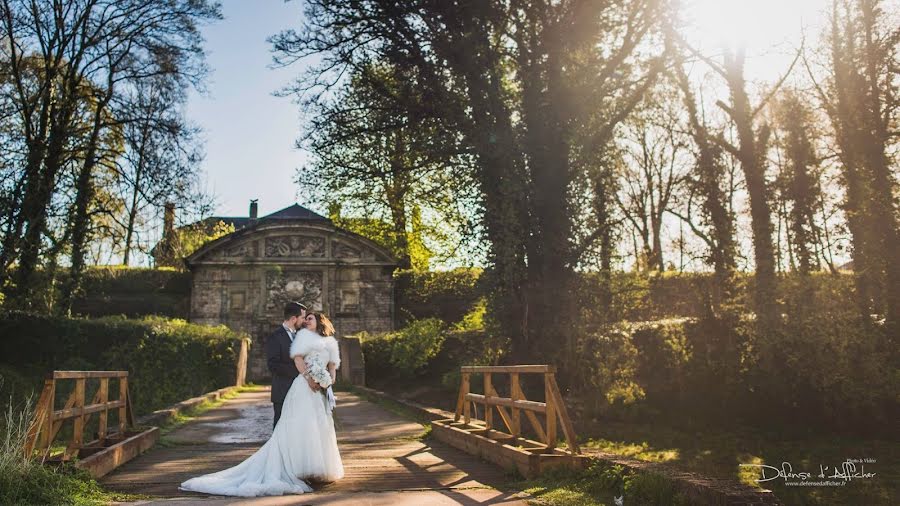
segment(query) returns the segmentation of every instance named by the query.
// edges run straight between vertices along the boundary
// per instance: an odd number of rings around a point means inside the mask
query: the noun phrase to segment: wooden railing
[[[547,365],[519,365],[515,366],[461,366],[461,383],[454,421],[458,423],[462,417],[466,426],[470,425],[472,417],[471,409],[472,403],[484,405],[484,423],[486,432],[496,431],[493,413],[496,410],[513,440],[520,438],[522,434],[521,413],[524,412],[539,440],[550,450],[557,446],[557,419],[560,423],[569,451],[575,455],[580,454],[573,425],[569,417],[555,378],[556,367]],[[544,402],[528,400],[521,387],[520,374],[542,374],[544,381]],[[501,397],[494,389],[493,374],[509,374],[510,397]],[[484,374],[484,394],[476,394],[471,391],[471,374]],[[542,425],[540,417],[546,420]]]
[[[84,431],[94,413],[98,413],[99,419],[97,434],[97,441],[102,442],[108,439],[125,437],[127,427],[134,427],[134,418],[128,388],[128,371],[54,371],[48,375],[36,407],[33,421],[30,425],[25,447],[26,455],[31,456],[35,449],[41,450],[43,461],[49,457],[53,442],[65,422],[69,420],[73,420],[73,429],[71,438],[61,456],[61,460],[67,460],[78,454],[84,445],[83,437]],[[62,409],[55,409],[55,400],[58,382],[62,380],[75,380],[74,388]],[[86,403],[86,384],[88,379],[99,379],[99,387],[90,403]],[[117,430],[111,432],[108,424],[110,411],[117,411]],[[109,399],[111,379],[118,381],[118,397],[114,400]]]

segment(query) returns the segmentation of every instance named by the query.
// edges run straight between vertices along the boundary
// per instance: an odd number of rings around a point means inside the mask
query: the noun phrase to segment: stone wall
[[[269,379],[265,358],[265,337],[281,324],[283,304],[289,300],[299,300],[314,310],[322,311],[334,321],[338,338],[362,331],[378,332],[391,330],[394,322],[393,262],[387,254],[372,243],[324,224],[280,223],[243,229],[212,243],[188,259],[192,272],[191,320],[198,323],[223,324],[251,335],[253,339],[248,366],[249,381],[262,382]]]

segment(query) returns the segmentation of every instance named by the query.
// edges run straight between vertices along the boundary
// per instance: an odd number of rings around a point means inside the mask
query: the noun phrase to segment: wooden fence
[[[577,438],[555,378],[555,367],[547,365],[517,365],[513,366],[462,366],[461,381],[454,419],[433,421],[433,431],[438,438],[452,445],[497,463],[508,469],[517,469],[525,476],[531,478],[541,473],[546,468],[558,466],[583,467],[588,460],[581,456]],[[544,402],[527,399],[521,384],[522,374],[540,374],[543,378]],[[500,396],[495,388],[494,375],[509,375],[509,397]],[[472,374],[483,374],[484,394],[471,392]],[[523,412],[538,440],[532,440],[523,436],[522,415]],[[560,427],[567,446],[565,450],[558,448],[558,431]],[[483,421],[473,416],[472,407],[483,406]],[[503,424],[498,424],[494,416],[496,412]]]
[[[55,371],[46,378],[41,395],[37,404],[33,421],[29,429],[25,450],[29,456],[36,449],[43,451],[43,459],[50,457],[51,445],[65,422],[69,420],[73,421],[72,435],[62,455],[63,461],[74,457],[82,447],[84,430],[94,413],[99,413],[98,440],[104,440],[116,434],[124,435],[128,426],[133,426],[133,414],[128,393],[128,371]],[[57,382],[63,380],[75,380],[75,386],[62,409],[56,411],[55,406]],[[90,403],[86,404],[86,383],[88,379],[99,379],[100,385]],[[111,410],[118,410],[117,432],[110,434],[108,424],[108,415]],[[118,381],[118,399],[109,400],[110,379]]]

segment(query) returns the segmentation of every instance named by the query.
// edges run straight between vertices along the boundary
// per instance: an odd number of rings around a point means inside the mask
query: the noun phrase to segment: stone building
[[[211,218],[235,225],[235,231],[205,245],[186,259],[192,278],[190,320],[202,324],[224,324],[233,329],[247,332],[253,339],[248,367],[248,380],[265,382],[269,377],[265,357],[265,338],[281,322],[284,303],[290,300],[300,301],[312,309],[325,312],[333,321],[339,338],[361,331],[376,332],[392,330],[394,316],[393,271],[397,263],[386,250],[368,239],[337,227],[330,220],[296,204],[266,216],[257,218],[257,203],[252,201],[248,218]],[[343,372],[358,378],[360,372],[347,369]],[[349,351],[342,348],[342,356]]]

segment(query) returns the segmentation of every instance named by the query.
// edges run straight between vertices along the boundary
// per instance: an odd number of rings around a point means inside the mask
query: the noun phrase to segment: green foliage
[[[194,224],[181,227],[177,230],[177,235],[176,258],[182,259],[188,257],[206,244],[235,231],[234,225],[220,221],[210,224],[205,221],[201,221]]]
[[[435,317],[452,324],[460,321],[480,305],[484,304],[482,294],[478,284],[482,271],[478,269],[461,268],[448,271],[434,271],[422,272],[411,270],[397,270],[394,275],[398,295],[398,312],[404,320],[422,319]]]
[[[900,379],[887,344],[886,331],[878,325],[855,318],[853,308],[841,311],[824,303],[803,317],[790,317],[775,335],[760,335],[753,321],[726,314],[696,319],[684,319],[639,323],[616,323],[585,332],[578,342],[580,361],[568,380],[584,403],[584,408],[593,414],[630,419],[665,414],[672,423],[708,425],[741,422],[787,431],[805,431],[814,426],[821,430],[851,431],[862,427],[880,433],[889,430],[892,410],[898,407],[893,393],[900,389]]]
[[[31,388],[38,388],[43,377],[48,371],[70,369],[107,370],[129,370],[129,390],[134,401],[135,414],[140,415],[233,383],[237,355],[243,335],[222,326],[215,327],[191,324],[181,320],[150,316],[138,320],[121,317],[106,317],[97,319],[61,318],[18,312],[1,312],[0,317],[0,334],[5,337],[0,343],[0,369],[15,371],[20,384],[30,379]],[[0,395],[8,396],[7,392],[0,390]]]
[[[0,504],[9,505],[40,505],[74,504],[93,505],[107,504],[116,498],[104,492],[96,482],[85,471],[77,470],[70,466],[55,468],[45,467],[33,459],[25,458],[23,450],[26,439],[28,426],[33,414],[30,398],[23,406],[14,406],[12,402],[6,406],[0,424]]]
[[[402,372],[407,371],[414,373],[421,370],[439,351],[444,340],[444,323],[438,319],[431,318],[412,322],[405,328],[397,332],[389,334],[387,338],[394,341],[391,352],[390,362]]]
[[[430,318],[411,322],[404,328],[398,331],[373,336],[366,334],[362,335],[362,346],[367,366],[367,376],[371,365],[374,373],[380,376],[384,373],[389,376],[404,378],[414,377],[419,374],[429,362],[441,349],[445,336],[445,324],[439,319]]]
[[[683,497],[676,493],[674,483],[670,478],[654,473],[637,473],[629,470],[623,466],[596,460],[586,470],[578,472],[567,469],[550,470],[534,480],[512,484],[516,488],[521,489],[539,499],[542,504],[552,505],[613,506],[615,497],[624,496],[624,503],[645,506],[679,506],[691,504]]]
[[[152,251],[155,263],[158,266],[185,269],[184,259],[192,254],[208,243],[235,231],[234,225],[220,220],[216,221],[210,218],[177,228],[174,234],[170,233],[165,235]]]
[[[153,314],[186,319],[189,312],[191,284],[190,273],[169,268],[149,269],[145,268],[105,266],[86,269],[82,283],[83,289],[80,295],[73,302],[73,314],[92,317],[115,315],[122,315],[136,317]]]
[[[93,317],[113,315],[123,315],[133,317],[155,314],[186,319],[189,311],[191,284],[190,273],[169,268],[149,268],[118,266],[87,267],[82,275],[81,288],[72,303],[72,314]],[[62,290],[69,284],[69,271],[61,268],[54,270],[42,270],[35,272],[34,277],[43,288],[40,299],[32,307],[35,312],[57,313]],[[0,295],[0,308],[4,307],[2,301],[4,296]]]
[[[487,311],[486,299],[481,296],[476,302],[469,312],[464,315],[462,319],[454,325],[454,330],[461,331],[483,331],[485,328],[485,319]]]

